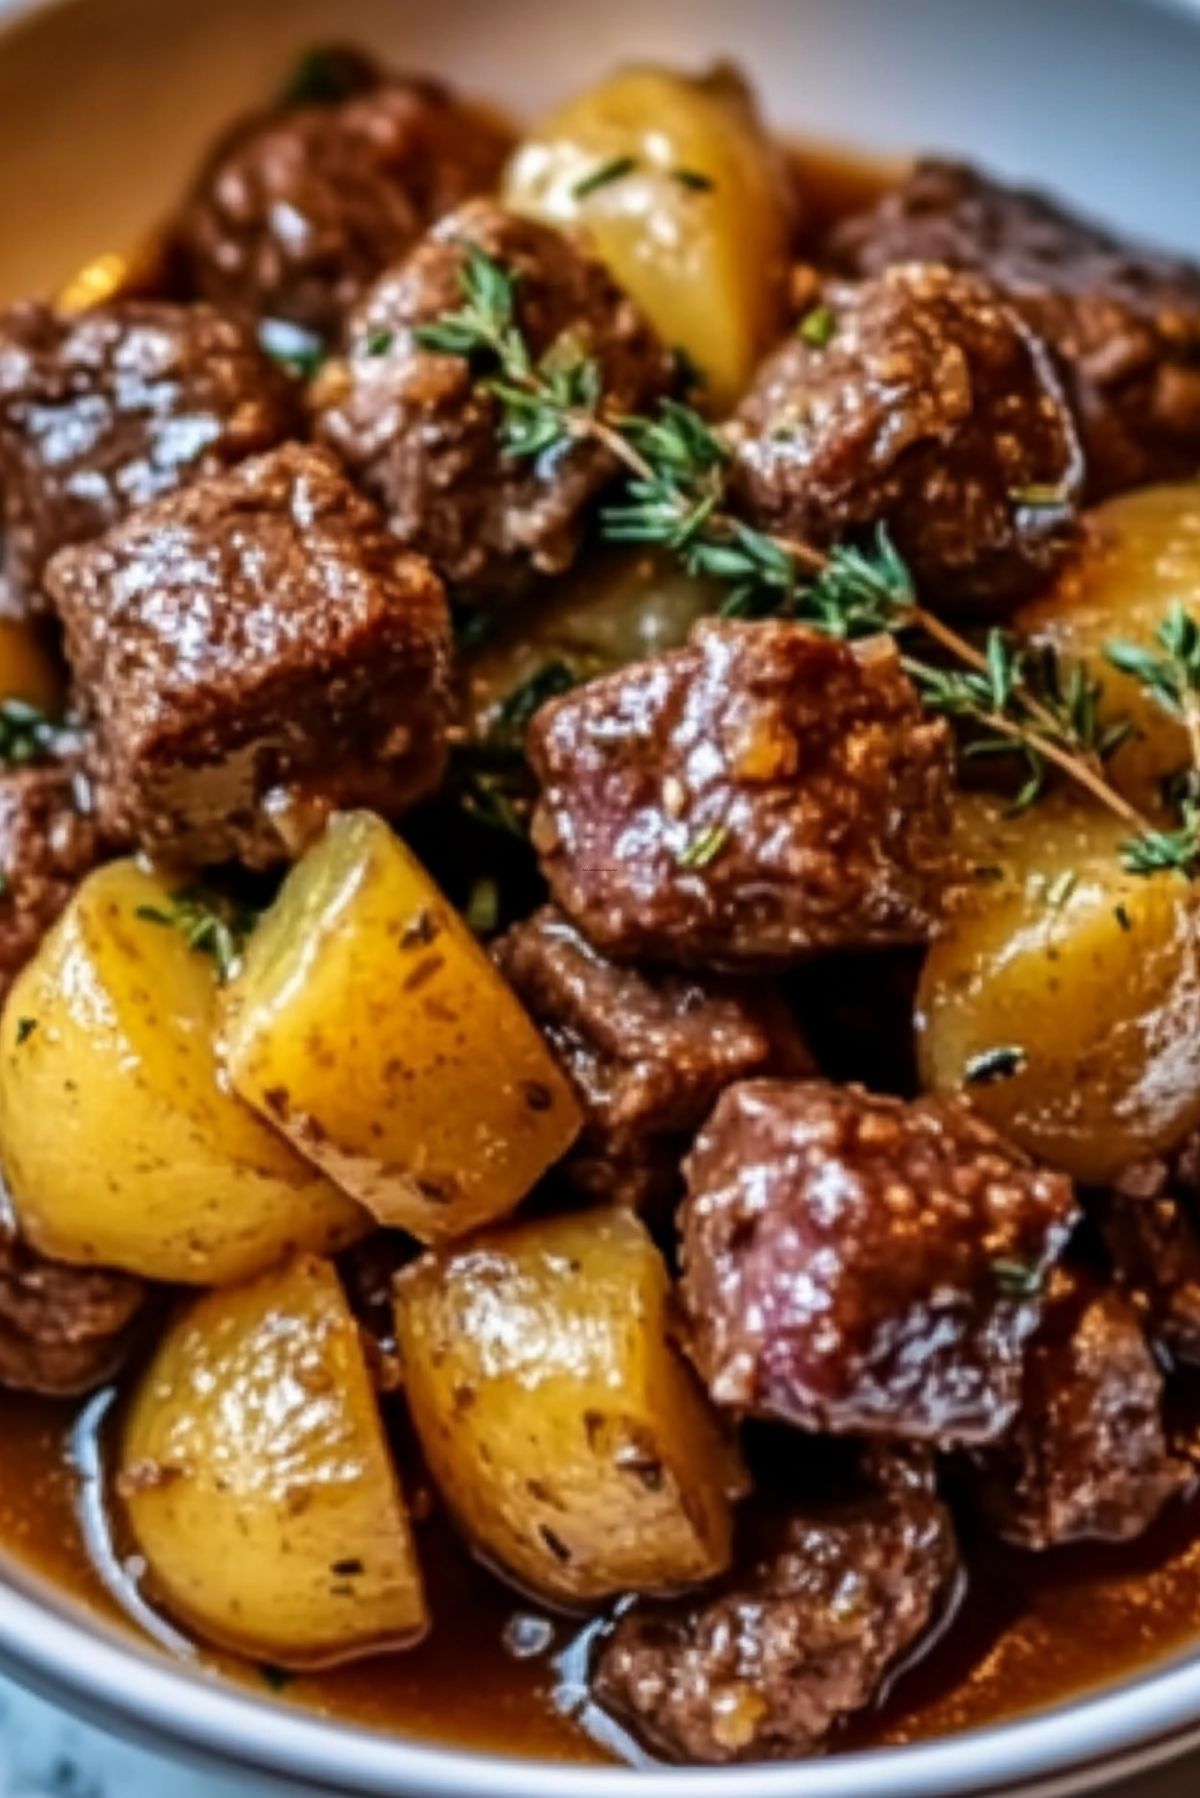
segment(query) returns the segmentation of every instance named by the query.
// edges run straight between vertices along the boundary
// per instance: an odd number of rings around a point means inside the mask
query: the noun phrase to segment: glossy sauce
[[[102,1467],[117,1395],[108,1392],[79,1408],[8,1394],[0,1395],[0,1543],[30,1567],[99,1612],[156,1638],[166,1654],[196,1658],[253,1688],[317,1713],[428,1741],[577,1762],[646,1759],[621,1730],[587,1704],[586,1679],[590,1629],[539,1612],[478,1567],[437,1517],[419,1527],[434,1629],[419,1649],[297,1678],[195,1648],[158,1614],[138,1587],[140,1570],[109,1507]],[[955,1613],[920,1661],[901,1674],[882,1707],[858,1720],[836,1746],[858,1748],[946,1735],[1052,1704],[1168,1657],[1194,1640],[1200,1615],[1200,1499],[1199,1494],[1135,1545],[1029,1555],[1005,1548],[990,1537],[973,1543],[963,1522],[967,1575]],[[804,142],[789,149],[807,199],[809,229],[815,231],[886,190],[902,168]],[[1200,1393],[1184,1401],[1200,1421]]]

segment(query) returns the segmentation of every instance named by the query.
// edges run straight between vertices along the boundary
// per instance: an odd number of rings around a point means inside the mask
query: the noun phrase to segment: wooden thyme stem
[[[1139,834],[1149,834],[1154,828],[1148,819],[1116,790],[1090,764],[1088,760],[1061,747],[1057,743],[1038,732],[995,713],[979,713],[978,722],[1000,735],[1028,748],[1054,765],[1087,790],[1102,804]]]

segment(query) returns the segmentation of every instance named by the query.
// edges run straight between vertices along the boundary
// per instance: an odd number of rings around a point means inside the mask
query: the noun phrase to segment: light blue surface
[[[0,1798],[247,1798],[254,1788],[239,1778],[229,1779],[196,1773],[126,1745],[84,1726],[0,1679]]]

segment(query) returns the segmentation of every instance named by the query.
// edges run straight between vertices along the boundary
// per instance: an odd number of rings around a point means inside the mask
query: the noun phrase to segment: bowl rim
[[[799,1798],[863,1798],[874,1791],[895,1798],[1059,1798],[1153,1769],[1200,1745],[1200,1625],[1195,1646],[1122,1680],[1009,1721],[926,1741],[811,1760],[725,1768],[588,1766],[430,1744],[389,1732],[329,1719],[240,1687],[196,1662],[173,1660],[73,1601],[6,1554],[0,1556],[0,1667],[14,1679],[119,1734],[209,1763],[317,1794],[354,1794],[354,1798],[619,1798],[633,1798],[653,1780],[666,1798]],[[0,41],[35,16],[86,0],[0,0]],[[1133,4],[1200,20],[1200,0],[1129,0]]]

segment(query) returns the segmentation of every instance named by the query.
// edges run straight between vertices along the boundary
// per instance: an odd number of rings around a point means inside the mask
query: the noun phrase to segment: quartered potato
[[[728,407],[744,387],[757,360],[782,328],[790,219],[784,161],[765,133],[743,81],[727,66],[695,79],[654,67],[624,69],[563,106],[523,140],[509,165],[503,197],[515,209],[560,226],[580,228],[668,345],[684,349],[706,379],[706,397],[717,411]]]
[[[1104,681],[1101,715],[1109,721],[1125,715],[1134,729],[1109,765],[1113,783],[1145,808],[1157,805],[1162,778],[1188,763],[1188,743],[1182,725],[1133,678],[1114,669],[1104,656],[1105,645],[1115,639],[1152,647],[1157,630],[1175,603],[1200,616],[1200,482],[1144,488],[1109,501],[1088,515],[1081,550],[1048,596],[1018,614],[1016,628],[1035,643],[1054,645],[1067,662],[1082,662]]]
[[[295,1248],[334,1249],[364,1233],[365,1214],[220,1084],[214,1053],[217,979],[213,961],[189,948],[183,934],[168,922],[172,895],[163,882],[131,861],[120,861],[89,875],[10,993],[0,1024],[0,1162],[24,1232],[36,1248],[65,1261],[116,1267],[167,1283],[221,1284],[257,1274]]]
[[[583,680],[683,644],[695,620],[718,611],[728,592],[718,583],[688,574],[671,552],[609,548],[583,560],[572,572],[555,581],[543,598],[521,609],[505,628],[492,631],[479,649],[461,654],[466,719],[472,735],[486,735],[506,698],[556,664],[573,680]]]
[[[1174,873],[1140,876],[1123,872],[1118,854],[1129,829],[1112,817],[1046,800],[1016,818],[1002,818],[983,801],[966,800],[960,826],[961,847],[975,875],[966,901],[929,952],[918,995],[917,1026],[922,1080],[936,1092],[967,1091],[975,1107],[1022,1148],[1085,1182],[1105,1182],[1129,1164],[1175,1147],[1200,1121],[1200,886]]]
[[[192,1303],[169,1326],[133,1394],[121,1438],[118,1487],[156,1596],[205,1638],[240,1653],[287,1667],[313,1667],[414,1644],[428,1627],[424,1591],[410,1525],[386,1442],[356,1325],[332,1265],[304,1256],[244,1287],[206,1295]]]
[[[643,1226],[629,1212],[605,1209],[497,1229],[451,1249],[429,1253],[404,1271],[397,1284],[396,1320],[408,1400],[427,1463],[453,1515],[478,1553],[534,1592],[571,1605],[618,1593],[683,1587],[721,1573],[730,1560],[731,1497],[741,1489],[741,1465],[671,1340],[670,1290],[665,1266]]]
[[[470,931],[400,840],[373,814],[357,813],[334,818],[322,840],[299,862],[248,944],[240,973],[227,990],[222,1043],[232,1086],[383,1223],[429,1241],[448,1239],[510,1212],[570,1145],[582,1122],[573,1093],[537,1030]]]

